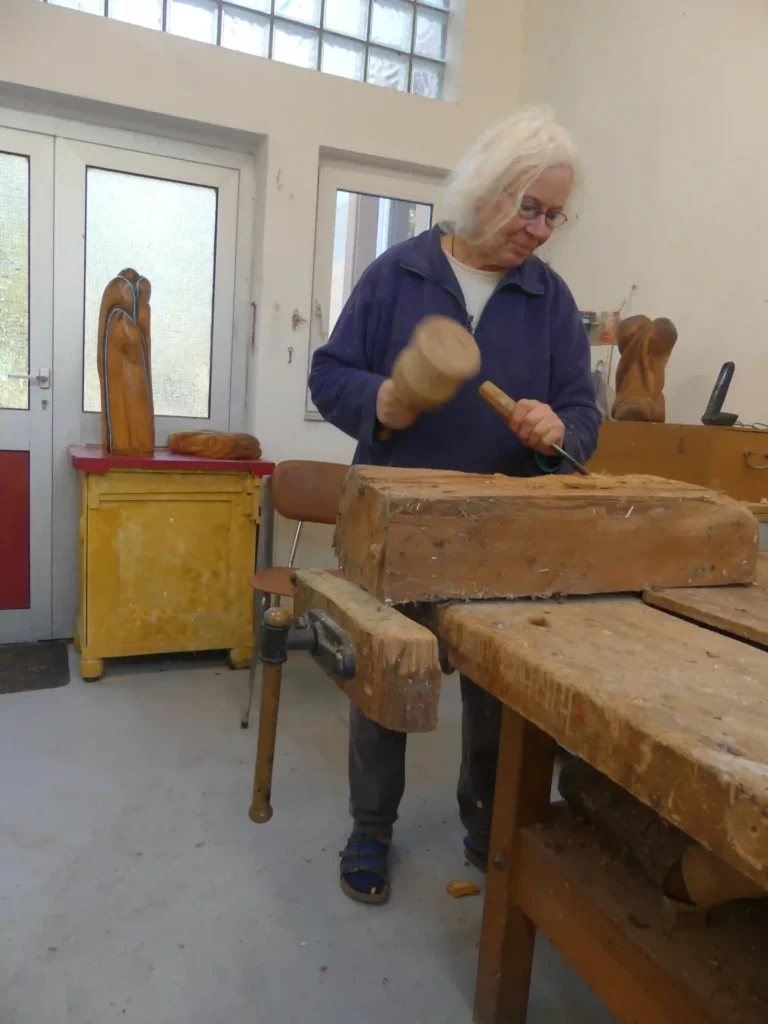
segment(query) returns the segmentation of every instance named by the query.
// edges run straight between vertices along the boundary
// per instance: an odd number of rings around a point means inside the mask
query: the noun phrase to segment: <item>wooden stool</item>
[[[247,698],[241,718],[241,728],[248,728],[256,677],[259,664],[259,645],[261,625],[265,611],[270,607],[280,605],[282,598],[292,598],[294,590],[292,579],[302,529],[305,522],[335,525],[344,480],[349,469],[347,465],[323,462],[290,460],[277,464],[272,479],[272,493],[274,508],[282,517],[297,522],[287,565],[265,568],[253,574],[249,582],[254,591],[253,614],[253,627],[255,640],[250,667]]]

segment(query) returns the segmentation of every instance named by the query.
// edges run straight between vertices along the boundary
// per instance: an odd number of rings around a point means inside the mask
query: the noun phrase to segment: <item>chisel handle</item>
[[[516,402],[504,392],[490,381],[486,381],[479,387],[479,394],[500,416],[509,422],[516,407]],[[589,471],[559,445],[553,444],[552,448],[558,455],[564,459],[580,474],[586,476],[591,475]]]
[[[509,396],[494,384],[490,381],[486,381],[479,387],[479,393],[484,400],[501,416],[509,420],[514,412],[517,403]]]

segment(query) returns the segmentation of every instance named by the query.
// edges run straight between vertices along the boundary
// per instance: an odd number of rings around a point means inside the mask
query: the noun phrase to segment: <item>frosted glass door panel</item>
[[[105,287],[123,268],[133,268],[151,281],[151,356],[155,415],[191,418],[208,418],[211,386],[211,351],[218,189],[90,167],[87,171],[84,344],[84,411],[100,411],[100,395],[96,356],[100,304]]]
[[[29,159],[25,156],[0,152],[0,408],[22,410],[29,408],[29,387],[27,381],[9,378],[8,374],[28,374],[29,358]]]

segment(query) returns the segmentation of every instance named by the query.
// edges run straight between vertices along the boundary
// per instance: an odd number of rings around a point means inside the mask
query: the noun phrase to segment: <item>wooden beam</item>
[[[758,524],[748,510],[735,500],[700,487],[652,477],[598,477],[552,476],[523,479],[458,473],[357,466],[349,473],[342,496],[335,545],[345,576],[387,603],[602,593],[752,582],[758,549]]]
[[[375,722],[389,729],[404,732],[424,732],[436,729],[441,678],[437,640],[429,630],[394,609],[383,604],[354,584],[330,573],[316,570],[299,570],[296,574],[294,610],[298,615],[311,609],[324,612],[348,634],[356,648],[357,670],[354,679],[346,680],[329,673],[354,704]]]
[[[553,740],[519,715],[505,708],[503,712],[490,845],[489,865],[484,903],[473,1019],[476,1024],[525,1024],[535,939],[535,926],[518,903],[516,881],[522,829],[542,823],[549,814],[555,745]]]
[[[688,588],[665,590],[650,590],[645,592],[644,599],[650,605],[763,646],[768,647],[768,552],[763,552],[758,556],[757,583],[750,587],[701,588]]]

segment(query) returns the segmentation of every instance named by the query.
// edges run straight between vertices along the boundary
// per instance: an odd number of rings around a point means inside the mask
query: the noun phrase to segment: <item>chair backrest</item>
[[[290,520],[333,525],[336,521],[344,481],[349,469],[348,465],[315,461],[288,460],[277,464],[271,482],[274,508],[282,516]]]

